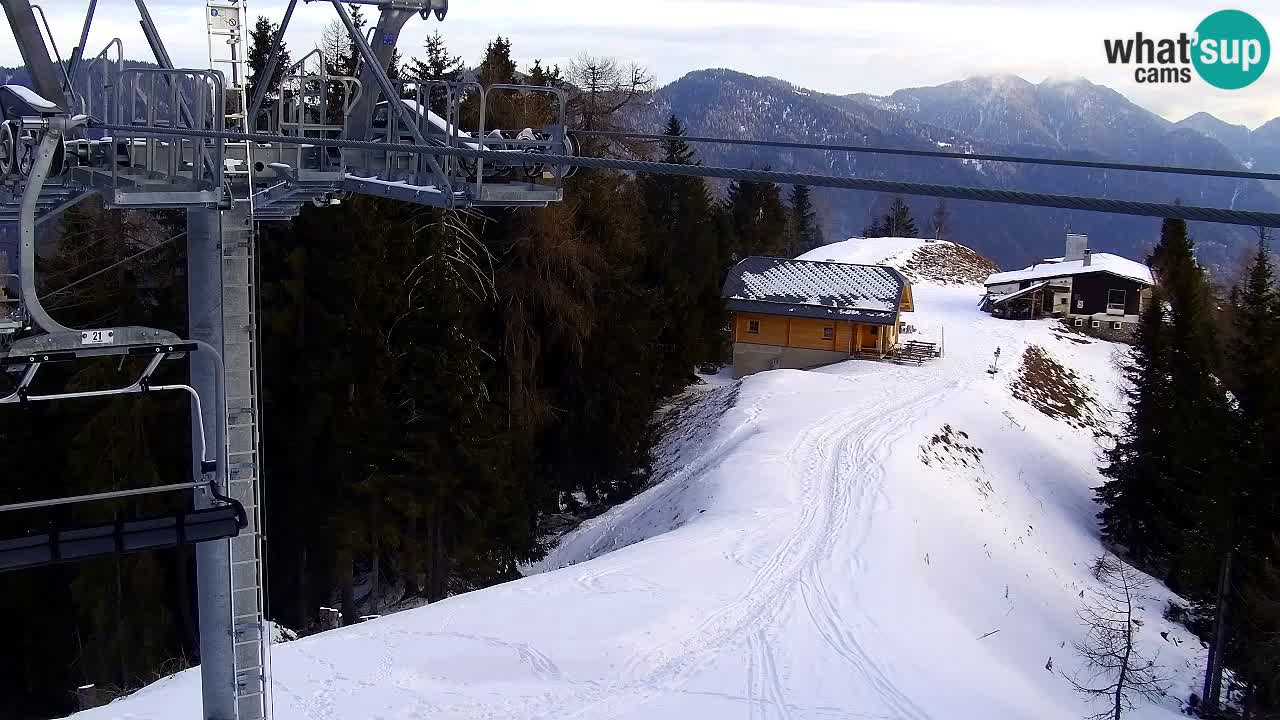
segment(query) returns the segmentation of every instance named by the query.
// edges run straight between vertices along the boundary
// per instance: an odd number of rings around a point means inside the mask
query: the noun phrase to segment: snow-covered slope
[[[692,396],[661,449],[659,485],[575,530],[525,579],[280,646],[275,649],[275,714],[280,720],[358,718],[698,718],[1078,719],[1091,707],[1064,679],[1081,668],[1071,643],[1083,634],[1075,613],[1096,589],[1089,562],[1100,553],[1090,489],[1099,483],[1093,425],[1119,403],[1113,358],[1118,346],[1064,334],[1048,321],[1017,322],[992,319],[976,311],[980,287],[916,280],[916,323],[946,328],[946,356],[920,367],[853,361],[810,372],[772,371]],[[1138,643],[1172,678],[1169,697],[1156,704],[1141,702],[1134,718],[1173,718],[1193,686],[1203,652],[1195,638],[1160,617],[1171,595],[1155,585],[1141,601]],[[112,705],[76,716],[88,720],[198,718],[198,676],[189,670]],[[1033,344],[1075,376],[1077,414],[1037,410],[1037,393],[1019,384],[1019,360]],[[820,248],[812,258],[875,261],[912,256],[920,241],[876,240]],[[998,373],[987,374],[999,347]]]

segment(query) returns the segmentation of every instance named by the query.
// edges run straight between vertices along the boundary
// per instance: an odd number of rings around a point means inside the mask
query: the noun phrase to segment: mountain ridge
[[[968,152],[1242,169],[1242,164],[1222,142],[1175,124],[1135,104],[1116,91],[1080,78],[1056,79],[1036,85],[1016,76],[972,78],[929,88],[906,89],[887,96],[827,94],[786,81],[721,68],[693,71],[656,91],[650,103],[631,120],[634,127],[660,127],[671,113],[683,119],[689,134],[919,149],[951,149]],[[1196,205],[1280,210],[1280,200],[1257,182],[983,162],[893,157],[879,155],[702,145],[696,148],[704,162],[804,172],[1160,202],[1179,200]],[[979,203],[950,202],[955,238],[1009,267],[1053,253],[1067,229],[1092,234],[1095,248],[1142,258],[1158,236],[1159,220]],[[816,191],[828,237],[857,236],[886,201],[874,194],[842,191]],[[1193,227],[1203,259],[1210,265],[1232,267],[1252,234],[1245,229],[1198,223]],[[924,230],[935,204],[932,199],[909,198],[918,227]]]

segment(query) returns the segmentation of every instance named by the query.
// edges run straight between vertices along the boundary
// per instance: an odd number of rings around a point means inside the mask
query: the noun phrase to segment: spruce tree
[[[1233,340],[1227,355],[1233,381],[1239,442],[1241,492],[1238,496],[1235,514],[1240,523],[1239,536],[1249,554],[1266,544],[1269,523],[1275,524],[1273,513],[1277,508],[1277,482],[1276,439],[1280,429],[1280,325],[1277,312],[1280,307],[1272,265],[1268,232],[1260,230],[1257,248],[1243,285],[1234,294],[1236,302],[1233,315]]]
[[[812,204],[810,187],[803,185],[794,185],[789,198],[786,255],[795,257],[824,245],[816,214]]]
[[[279,28],[277,24],[272,23],[264,16],[258,16],[253,29],[250,33],[250,48],[248,54],[249,76],[247,86],[247,98],[250,103],[256,92],[269,59],[272,45]],[[286,44],[282,39],[276,66],[270,78],[266,80],[267,89],[261,107],[264,111],[274,106],[279,98],[278,90],[283,74],[291,64],[291,58]]]
[[[1273,535],[1280,530],[1280,468],[1277,463],[1276,440],[1280,430],[1280,305],[1272,266],[1268,232],[1260,228],[1257,248],[1242,284],[1233,288],[1232,319],[1233,338],[1227,356],[1235,402],[1236,462],[1230,510],[1230,548],[1234,555],[1232,583],[1245,588],[1245,594],[1231,593],[1226,600],[1230,606],[1227,618],[1234,618],[1226,663],[1245,665],[1244,680],[1257,703],[1280,699],[1267,690],[1268,683],[1276,681],[1255,662],[1257,657],[1266,655],[1266,634],[1253,627],[1275,621],[1262,612],[1266,599],[1258,597],[1265,578],[1276,576]]]
[[[427,38],[424,44],[425,58],[412,57],[405,65],[403,73],[405,79],[417,83],[425,83],[430,81],[456,82],[461,80],[464,66],[461,56],[451,55],[443,37],[438,30]],[[447,100],[443,91],[440,87],[432,88],[423,88],[423,94],[429,94],[428,105],[432,111],[442,116],[446,111]]]
[[[1203,272],[1196,263],[1184,221],[1166,220],[1151,261],[1159,283],[1143,313],[1130,365],[1125,369],[1131,384],[1129,409],[1124,430],[1102,471],[1110,480],[1099,490],[1104,537],[1124,548],[1132,559],[1151,573],[1162,574],[1183,591],[1202,597],[1211,594],[1218,560],[1227,540],[1233,482],[1227,432],[1230,418],[1224,391],[1216,376],[1216,343],[1211,314],[1211,295]]]
[[[638,184],[645,206],[648,237],[643,279],[659,306],[652,309],[663,324],[656,343],[660,351],[654,381],[659,393],[666,394],[684,387],[697,363],[717,360],[711,339],[718,336],[723,316],[718,284],[725,267],[717,242],[714,201],[704,179],[664,175],[641,175]],[[683,139],[684,129],[678,118],[671,116],[664,132],[662,162],[674,164],[697,164],[695,153]]]
[[[787,212],[782,202],[779,187],[773,184],[748,181],[734,181],[730,186],[724,207],[731,227],[733,242],[732,261],[736,261],[751,255],[781,255],[785,250]]]
[[[880,222],[880,228],[885,237],[917,237],[918,232],[909,207],[901,196],[896,196],[893,200],[889,209]]]
[[[1172,500],[1167,474],[1169,457],[1167,431],[1163,423],[1172,404],[1169,368],[1170,342],[1164,296],[1157,286],[1142,312],[1128,357],[1122,367],[1127,386],[1125,391],[1128,407],[1123,424],[1113,446],[1105,451],[1101,474],[1108,479],[1097,491],[1097,498],[1102,508],[1098,516],[1104,541],[1117,548],[1141,567],[1150,568],[1163,561],[1168,552],[1158,528],[1157,511]]]

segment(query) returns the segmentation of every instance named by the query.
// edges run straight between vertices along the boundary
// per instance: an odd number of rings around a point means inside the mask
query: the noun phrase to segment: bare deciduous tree
[[[930,218],[930,233],[936,241],[949,240],[951,233],[951,218],[949,209],[945,199],[939,198]]]
[[[1133,710],[1135,697],[1155,700],[1165,695],[1167,678],[1162,677],[1154,659],[1145,658],[1135,647],[1135,632],[1141,623],[1134,617],[1135,604],[1147,583],[1139,572],[1112,556],[1104,555],[1095,561],[1094,574],[1103,586],[1081,609],[1078,615],[1086,630],[1085,637],[1073,644],[1075,648],[1085,659],[1085,666],[1081,673],[1087,677],[1063,675],[1077,691],[1096,699],[1108,701],[1106,709],[1089,716],[1088,720],[1119,720],[1125,712]]]
[[[570,95],[568,109],[574,126],[586,130],[599,130],[603,131],[623,129],[617,119],[628,106],[646,96],[653,90],[654,79],[647,69],[633,63],[623,65],[613,58],[582,54],[569,62],[565,78]],[[624,145],[624,149],[633,154],[638,154],[639,149]]]

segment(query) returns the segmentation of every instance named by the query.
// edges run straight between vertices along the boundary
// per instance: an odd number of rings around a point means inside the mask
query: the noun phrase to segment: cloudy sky
[[[1274,43],[1280,43],[1280,5],[1273,0],[1233,0],[1227,6],[1189,0],[925,0],[914,2],[873,0],[454,0],[445,23],[415,19],[407,27],[400,46],[406,57],[419,50],[424,37],[439,27],[454,52],[475,63],[488,40],[498,34],[512,38],[513,52],[522,65],[535,59],[562,64],[579,53],[614,56],[643,63],[664,84],[693,69],[727,67],[753,74],[775,76],[822,91],[887,93],[899,88],[937,84],[977,74],[1012,73],[1037,82],[1049,77],[1081,76],[1112,87],[1161,115],[1176,120],[1201,109],[1251,128],[1280,115],[1280,58],[1273,61],[1262,79],[1243,90],[1219,91],[1196,79],[1188,85],[1139,85],[1128,70],[1105,63],[1102,42],[1107,37],[1131,37],[1136,30],[1157,38],[1189,32],[1210,12],[1229,7],[1249,11],[1269,29]],[[177,65],[207,66],[203,0],[150,0],[148,4]],[[101,0],[89,47],[96,51],[115,35],[124,40],[128,55],[143,59],[147,54],[132,0]],[[336,18],[328,3],[314,2],[299,6],[287,39],[293,51],[313,47],[324,25]],[[75,44],[86,0],[42,0],[63,53]],[[286,0],[250,0],[251,13],[279,19]],[[0,47],[0,64],[20,64],[18,54],[8,37]]]

